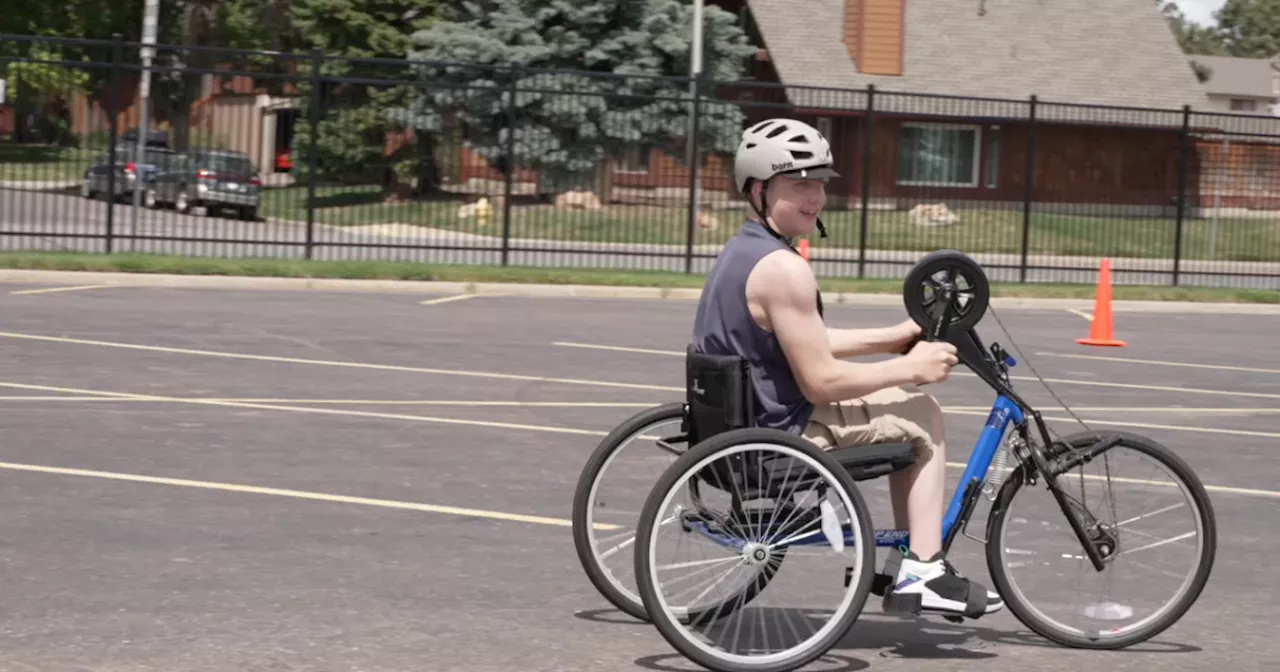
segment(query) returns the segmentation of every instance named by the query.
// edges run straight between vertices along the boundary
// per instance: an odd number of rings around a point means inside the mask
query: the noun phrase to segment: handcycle
[[[876,548],[906,548],[911,544],[907,530],[875,528],[858,484],[909,468],[916,458],[911,444],[885,443],[824,451],[801,436],[753,425],[751,382],[742,359],[686,351],[686,400],[657,406],[629,418],[601,442],[586,464],[575,493],[573,519],[575,546],[587,576],[606,599],[625,613],[652,623],[675,649],[703,667],[723,672],[793,670],[821,657],[849,633],[871,593],[881,597],[886,612],[920,613],[920,604],[896,593],[893,584],[902,555],[891,551],[882,572],[875,572]],[[1189,466],[1168,448],[1135,433],[1087,430],[1054,439],[1042,414],[1013,390],[1009,370],[1017,363],[997,342],[986,348],[974,328],[989,309],[990,287],[980,266],[963,253],[945,250],[926,255],[904,278],[906,311],[929,339],[954,343],[961,363],[992,389],[996,395],[943,518],[943,548],[948,552],[960,533],[985,545],[986,564],[995,588],[1013,615],[1035,633],[1066,647],[1118,650],[1148,640],[1176,623],[1197,600],[1209,577],[1216,552],[1216,521],[1206,490]],[[1123,585],[1144,590],[1158,576],[1174,576],[1179,586],[1153,613],[1125,627],[1114,624],[1136,611],[1128,602],[1092,601],[1072,606],[1066,612],[1096,624],[1088,628],[1062,623],[1045,612],[1079,598],[1079,586],[1033,600],[1027,595],[1046,582],[1015,577],[1016,571],[1061,562],[1101,577],[1126,566],[1131,555],[1190,546],[1191,569],[1179,576],[1165,565],[1136,560],[1143,573]],[[1124,450],[1136,452],[1171,473],[1174,483],[1163,491],[1182,495],[1185,502],[1121,518],[1111,506],[1090,507],[1082,489],[1096,482],[1112,483],[1111,462]],[[647,488],[631,468],[623,472],[645,495],[633,530],[591,508],[602,501],[601,477],[633,441],[652,440],[646,459],[663,459],[663,468]],[[837,577],[842,590],[828,622],[807,637],[799,635],[822,610],[759,607],[766,588],[786,599],[832,598],[830,587],[808,592],[778,585],[782,563],[828,560],[827,570],[795,571],[795,577]],[[663,564],[657,551],[659,534],[669,530],[683,541],[700,541],[727,557]],[[699,594],[684,604],[662,592],[677,582],[661,575],[673,569],[691,569],[699,581],[685,592]],[[1184,507],[1193,510],[1192,531],[1165,535],[1153,531],[1166,514]],[[706,576],[718,567],[746,572],[746,581],[721,596],[707,597],[728,578]],[[984,495],[992,504],[983,540],[968,533],[969,522]],[[1056,528],[1067,542],[1065,550],[1040,554],[1031,548]],[[1044,522],[1021,509],[1041,488],[1050,495]],[[742,643],[747,654],[715,649],[706,642],[718,630]],[[605,565],[614,556],[636,575],[633,583]],[[683,485],[688,485],[689,504],[667,511]],[[1070,473],[1088,466],[1102,466],[1104,477]],[[793,644],[777,652],[760,652],[771,640]],[[972,599],[964,616],[980,618],[979,600]],[[1119,478],[1121,485],[1151,485],[1151,479]],[[712,499],[727,500],[727,512],[716,511]],[[748,503],[774,502],[772,511]],[[1048,519],[1065,520],[1065,530]],[[802,487],[805,501],[795,501]]]

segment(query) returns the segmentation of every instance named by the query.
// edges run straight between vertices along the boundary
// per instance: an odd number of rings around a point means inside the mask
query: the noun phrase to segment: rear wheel
[[[822,656],[845,635],[857,619],[870,592],[875,560],[874,532],[868,510],[850,475],[829,455],[804,438],[769,429],[751,428],[723,432],[698,444],[675,461],[655,484],[642,510],[635,549],[637,583],[649,617],[666,641],[692,662],[718,672],[782,672],[799,668]],[[705,556],[695,560],[671,560],[671,550],[690,549]],[[789,570],[778,574],[777,564],[785,553]],[[690,611],[709,616],[690,623]],[[688,485],[688,498],[679,494]]]
[[[643,411],[627,419],[603,439],[589,458],[580,476],[574,496],[572,516],[574,543],[580,562],[590,581],[611,604],[631,616],[642,620],[647,618],[635,586],[632,556],[641,502],[652,483],[677,456],[659,447],[654,440],[671,437],[673,449],[684,450],[684,442],[679,438],[684,404],[677,402],[662,405]],[[615,490],[604,485],[605,475],[610,466],[619,465],[618,479],[626,479]]]
[[[644,498],[653,484],[687,446],[680,429],[684,418],[684,404],[676,402],[649,409],[629,418],[601,441],[583,469],[575,494],[572,517],[575,546],[580,562],[590,581],[611,604],[634,618],[647,621],[648,615],[638,594],[634,576],[636,531]],[[742,591],[719,603],[702,605],[696,614],[676,608],[686,622],[700,621],[709,614],[718,617],[736,604],[749,602],[773,577],[786,554],[779,552]],[[610,483],[605,474],[618,478],[617,483]]]

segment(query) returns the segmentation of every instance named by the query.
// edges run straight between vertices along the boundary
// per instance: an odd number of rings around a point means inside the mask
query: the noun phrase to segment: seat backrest
[[[687,347],[686,362],[686,395],[688,407],[687,428],[690,446],[725,431],[754,425],[754,407],[748,360],[740,356],[698,353],[692,344]]]

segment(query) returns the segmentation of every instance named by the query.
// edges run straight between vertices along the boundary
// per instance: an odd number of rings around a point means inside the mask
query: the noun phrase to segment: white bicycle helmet
[[[794,119],[776,118],[760,122],[744,131],[735,159],[734,171],[736,187],[742,195],[748,192],[752,179],[764,182],[763,189],[767,189],[769,179],[779,175],[802,179],[824,179],[840,177],[833,167],[833,158],[829,142],[818,130],[806,123]],[[822,237],[826,237],[825,228],[819,219],[818,227]],[[760,208],[756,208],[762,219],[767,216]],[[767,206],[763,197],[761,205]]]

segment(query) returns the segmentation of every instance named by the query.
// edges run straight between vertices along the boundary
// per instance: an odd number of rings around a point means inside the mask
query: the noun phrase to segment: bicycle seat
[[[849,474],[856,481],[868,480],[889,474],[911,466],[915,461],[915,450],[911,443],[877,443],[834,449],[828,452]],[[808,466],[803,463],[781,458],[765,461],[762,466],[766,473],[768,481],[775,483],[808,478],[816,476]]]

